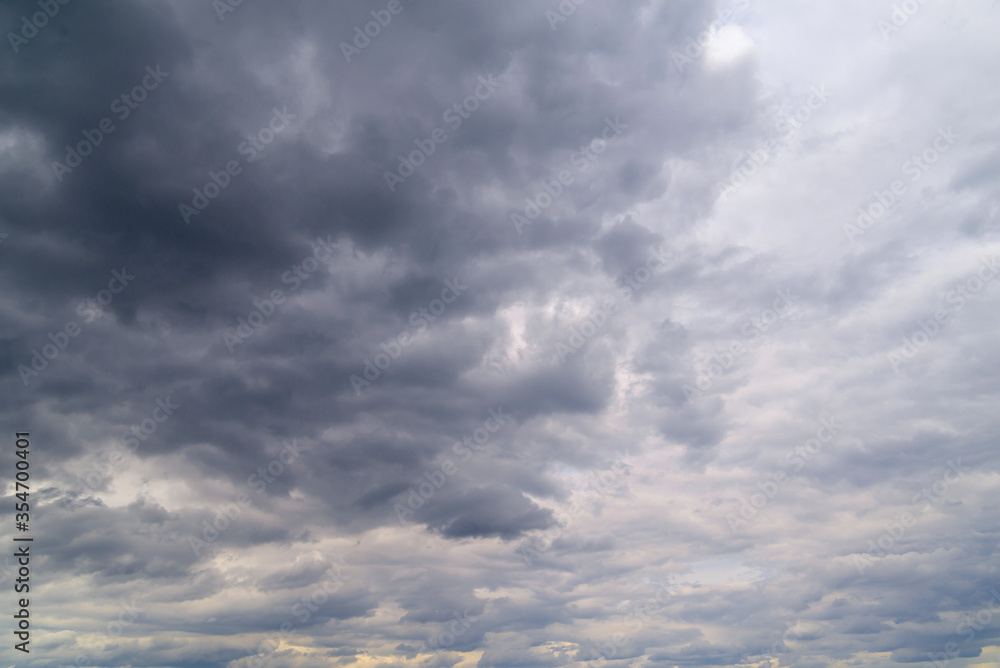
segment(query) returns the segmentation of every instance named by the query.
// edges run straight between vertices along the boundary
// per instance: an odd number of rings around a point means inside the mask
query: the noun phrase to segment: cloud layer
[[[5,433],[32,433],[33,665],[217,667],[284,666],[931,666],[982,667],[1000,664],[997,419],[1000,244],[997,6],[983,0],[924,3],[692,1],[434,2],[56,2],[0,6],[9,46],[0,60],[0,387]],[[14,446],[0,451],[5,470],[14,472]]]

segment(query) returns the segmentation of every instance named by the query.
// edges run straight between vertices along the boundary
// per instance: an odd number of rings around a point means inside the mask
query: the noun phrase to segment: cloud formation
[[[32,530],[35,537],[31,659],[38,666],[788,666],[991,666],[1000,663],[997,419],[1000,128],[996,112],[998,12],[991,2],[818,3],[682,0],[320,3],[32,0],[0,6],[8,46],[0,58],[0,323],[0,417],[8,434],[31,432]],[[0,449],[13,509],[16,448]],[[0,582],[12,582],[17,562],[0,560]],[[24,658],[9,642],[0,652],[11,664]]]

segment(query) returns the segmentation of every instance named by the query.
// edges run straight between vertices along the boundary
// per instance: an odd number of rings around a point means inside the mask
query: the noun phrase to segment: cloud
[[[393,666],[756,665],[768,655],[794,666],[949,662],[966,667],[1000,662],[996,610],[996,433],[997,228],[996,9],[985,2],[925,4],[893,20],[893,5],[629,0],[612,6],[595,2],[255,3],[176,2],[6,3],[0,15],[15,38],[0,58],[0,276],[0,418],[9,433],[30,432],[30,526],[35,538],[31,642],[41,664],[219,666],[360,664]],[[843,426],[834,439],[801,454],[831,415]],[[797,463],[807,462],[768,496],[768,481]],[[13,559],[0,558],[0,583],[15,578]],[[5,471],[17,471],[14,447],[0,451]],[[21,503],[10,475],[5,503]]]

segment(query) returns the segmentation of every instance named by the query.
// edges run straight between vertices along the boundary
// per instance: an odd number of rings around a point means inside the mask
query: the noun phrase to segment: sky
[[[0,581],[6,615],[1,665],[170,668],[505,667],[987,668],[1000,665],[1000,415],[1000,216],[1000,9],[994,0],[823,1],[703,0],[320,1],[35,0],[0,3],[0,412],[4,495]],[[17,549],[30,544],[30,591],[16,594]],[[17,498],[16,471],[28,471],[28,494]]]

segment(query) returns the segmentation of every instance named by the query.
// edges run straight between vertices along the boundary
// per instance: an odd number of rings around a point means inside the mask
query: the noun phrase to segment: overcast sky
[[[14,545],[14,432],[31,433],[31,655],[13,649],[12,623],[4,624],[3,665],[205,668],[608,666],[989,667],[1000,665],[1000,414],[1000,215],[1000,8],[994,0],[846,0],[808,3],[779,0],[246,1],[44,0],[0,4],[0,375],[5,542]],[[14,610],[12,558],[0,558],[4,610]]]

